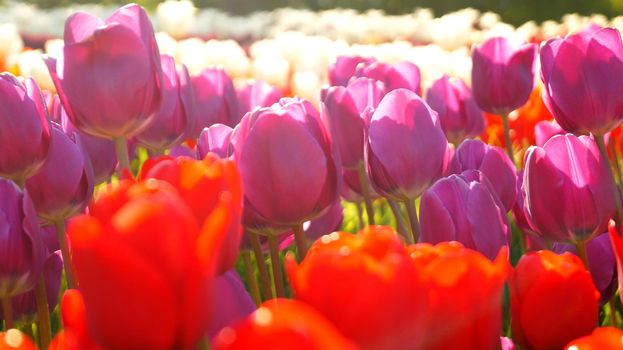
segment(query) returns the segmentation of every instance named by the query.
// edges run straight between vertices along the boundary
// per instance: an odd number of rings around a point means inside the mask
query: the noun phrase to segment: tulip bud
[[[217,123],[224,124],[233,127],[238,124],[239,118],[237,98],[232,80],[222,68],[205,68],[199,75],[191,77],[192,85],[194,90],[197,112],[197,117],[191,130],[190,138],[197,138],[203,129]]]
[[[502,37],[494,37],[475,47],[472,52],[472,89],[475,100],[481,109],[489,113],[505,116],[514,110],[519,108],[528,101],[535,82],[534,76],[537,51],[536,45],[518,43]]]
[[[376,61],[372,58],[366,58],[358,56],[338,56],[333,64],[329,68],[329,81],[330,85],[335,86],[346,86],[351,78],[355,75],[356,69],[359,64],[370,64]]]
[[[392,65],[379,62],[373,62],[369,64],[362,64],[357,66],[356,72],[356,76],[361,77],[368,77],[383,82],[388,92],[400,88],[407,89],[414,92],[419,95],[421,94],[421,90],[420,86],[421,82],[420,70],[414,63],[407,61],[402,61]]]
[[[203,129],[197,142],[197,158],[202,159],[210,152],[217,154],[221,158],[228,158],[231,154],[231,144],[230,140],[233,129],[229,126],[218,123]]]
[[[548,140],[554,136],[558,135],[562,135],[566,134],[566,133],[555,120],[551,121],[544,120],[537,123],[534,127],[534,131],[536,146],[542,147]]]
[[[268,107],[275,103],[277,103],[282,96],[282,92],[275,87],[261,80],[253,80],[248,82],[237,90],[237,97],[239,109],[239,113],[238,120],[242,119],[243,116],[257,107]]]
[[[574,340],[565,346],[564,350],[590,350],[613,349],[618,349],[623,348],[623,331],[614,327],[601,327],[595,329],[591,334]]]
[[[212,297],[211,319],[209,323],[208,332],[209,337],[213,339],[220,330],[244,319],[256,309],[255,305],[238,274],[234,270],[230,270],[216,278],[213,282],[214,289]]]

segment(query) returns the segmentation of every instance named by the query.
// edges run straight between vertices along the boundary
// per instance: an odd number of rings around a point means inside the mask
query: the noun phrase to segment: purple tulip
[[[233,127],[237,125],[239,116],[236,92],[234,88],[232,80],[222,68],[206,68],[197,76],[191,77],[192,85],[194,90],[197,109],[197,117],[191,132],[191,138],[197,138],[203,129],[217,123],[224,124]]]
[[[481,109],[489,113],[505,116],[526,103],[534,86],[534,80],[537,49],[535,44],[522,44],[500,37],[496,37],[487,40],[482,44],[474,47],[472,54],[473,67],[472,72],[472,90],[474,98]]]
[[[356,76],[361,77],[368,77],[383,82],[388,92],[397,89],[402,88],[410,90],[419,95],[421,94],[421,76],[419,68],[414,63],[407,61],[402,61],[395,64],[391,64],[379,62],[374,62],[367,64],[362,64],[357,67]]]
[[[448,143],[441,127],[436,113],[414,92],[404,89],[397,89],[387,94],[374,112],[369,127],[367,143],[367,155],[368,171],[372,183],[377,191],[384,196],[401,201],[417,198],[437,179],[443,174],[447,167],[449,160]]]
[[[541,121],[536,124],[534,128],[534,133],[536,144],[537,146],[542,147],[548,140],[554,136],[558,135],[562,135],[566,134],[566,133],[555,120],[553,121]]]
[[[337,199],[339,188],[338,169],[327,133],[322,124],[318,113],[307,100],[285,98],[270,108],[257,109],[246,115],[231,136],[235,160],[238,164],[245,193],[245,212],[251,211],[270,224],[278,226],[290,226],[310,220],[323,213]],[[249,218],[254,216],[247,213],[244,217]]]
[[[421,219],[421,231],[420,242],[435,243],[447,241],[458,241],[468,248],[476,250],[493,260],[497,255],[501,247],[508,247],[510,240],[510,226],[504,209],[496,195],[490,191],[490,186],[486,177],[476,170],[468,170],[460,175],[453,175],[439,180],[422,195],[420,211]]]
[[[493,192],[497,195],[506,211],[510,211],[515,203],[516,196],[516,170],[514,165],[503,150],[498,147],[489,145],[479,140],[465,140],[456,150],[450,166],[450,173],[459,174],[466,170],[479,170],[487,177],[492,186]]]
[[[551,39],[543,45],[540,53],[541,63],[541,74],[545,87],[543,91],[543,99],[547,107],[563,129],[573,133],[602,135],[618,126],[623,119],[623,97],[618,90],[623,84],[623,45],[619,31],[613,28],[601,28],[593,25],[578,33],[569,35],[565,38]]]
[[[616,262],[610,239],[608,233],[603,233],[586,242],[586,252],[588,263],[588,269],[595,285],[601,294],[600,299],[600,304],[602,305],[609,301],[615,292],[618,286],[617,281],[617,275]],[[577,255],[577,250],[574,244],[555,243],[552,249],[556,253],[561,254],[565,252],[571,252]]]
[[[613,216],[615,205],[613,195],[614,189],[608,173],[607,165],[600,156],[598,149],[594,140],[587,136],[577,137],[571,134],[555,136],[545,143],[544,147],[531,146],[526,153],[523,186],[525,201],[525,211],[532,227],[545,238],[554,241],[569,241],[574,242],[587,239],[595,235],[606,231],[608,220]]]
[[[228,126],[221,124],[213,124],[211,127],[205,128],[201,133],[197,142],[197,155],[198,159],[202,159],[210,152],[216,153],[219,157],[224,158],[231,156],[230,138],[233,130]]]
[[[517,197],[514,205],[512,211],[512,213],[515,225],[524,233],[526,238],[531,237],[535,237],[541,239],[536,231],[532,227],[525,211],[525,195],[522,189],[524,172],[525,171],[521,170],[517,172],[516,191]],[[541,250],[540,248],[535,250]],[[541,243],[537,241],[536,243]]]
[[[346,86],[351,78],[351,77],[355,76],[356,69],[359,64],[370,64],[376,60],[372,58],[366,58],[359,56],[338,56],[336,60],[329,68],[329,81],[330,85],[335,86]]]
[[[213,299],[209,325],[207,332],[210,338],[214,337],[221,329],[244,319],[256,309],[255,305],[238,274],[234,270],[230,270],[219,276],[213,282]]]
[[[153,120],[148,127],[134,137],[141,144],[152,150],[163,151],[181,143],[190,132],[190,128],[194,126],[194,120],[196,116],[195,96],[188,71],[186,67],[182,65],[179,69],[176,66],[174,58],[170,56],[163,55],[161,58],[161,64],[163,71],[163,81],[162,102],[155,115]]]
[[[248,82],[237,90],[238,110],[239,114],[238,119],[239,120],[247,113],[258,107],[269,107],[273,104],[278,102],[283,96],[282,92],[277,88],[260,80],[253,80]]]
[[[1,177],[14,179],[20,183],[35,173],[43,164],[48,154],[50,139],[50,129],[48,119],[48,115],[42,95],[38,87],[32,78],[27,79],[24,83],[20,82],[11,73],[1,73],[0,78],[0,103],[2,107],[0,114],[0,172]]]
[[[357,170],[342,168],[342,182],[341,195],[346,201],[353,202],[360,202],[364,200],[362,188]],[[373,200],[379,197],[378,193],[373,189],[375,188],[370,188],[370,195]]]
[[[25,292],[33,288],[39,278],[45,258],[46,250],[41,238],[38,218],[28,192],[22,191],[12,182],[6,179],[0,178],[0,298],[11,297]]]
[[[183,144],[181,145],[175,146],[170,149],[169,156],[175,158],[183,156],[195,159],[197,158],[197,152],[187,146],[188,145]]]
[[[459,79],[452,81],[449,76],[444,74],[442,77],[435,81],[427,91],[426,96],[426,100],[430,107],[438,113],[442,128],[446,136],[450,142],[456,145],[460,144],[465,138],[471,138],[479,135],[484,131],[485,127],[483,112],[480,109],[473,98],[470,90],[463,81]]]
[[[63,55],[57,60],[47,57],[46,62],[62,103],[72,123],[80,130],[90,135],[111,139],[132,136],[148,125],[161,102],[162,71],[153,29],[148,16],[143,8],[132,3],[119,9],[104,21],[92,15],[82,12],[78,12],[70,16],[65,24]]]
[[[84,210],[92,196],[94,187],[93,172],[89,159],[83,152],[80,139],[77,134],[66,135],[61,131],[60,126],[53,124],[49,155],[41,170],[26,181],[26,186],[37,212],[41,218],[48,222],[55,222],[66,219]]]
[[[339,199],[332,205],[331,205],[327,212],[320,216],[304,224],[304,231],[306,236],[310,241],[314,241],[322,236],[340,230],[343,220],[343,208]]]

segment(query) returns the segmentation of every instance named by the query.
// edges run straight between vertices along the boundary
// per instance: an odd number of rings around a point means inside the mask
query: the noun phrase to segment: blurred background
[[[215,7],[236,15],[243,15],[254,11],[269,10],[282,7],[307,8],[315,10],[329,9],[338,7],[355,9],[361,11],[365,11],[369,9],[381,9],[390,14],[399,14],[411,12],[418,7],[433,9],[436,16],[468,7],[472,7],[481,11],[492,11],[498,13],[505,22],[516,25],[532,20],[539,22],[550,19],[558,20],[566,13],[576,13],[587,15],[598,13],[611,17],[623,14],[623,0],[261,0],[257,1],[245,0],[192,0],[197,7]],[[25,2],[36,4],[43,8],[63,6],[79,3],[94,3],[90,0],[29,0]],[[160,1],[157,0],[134,0],[147,8],[154,9]],[[106,0],[98,3],[103,4],[123,3],[128,1]]]

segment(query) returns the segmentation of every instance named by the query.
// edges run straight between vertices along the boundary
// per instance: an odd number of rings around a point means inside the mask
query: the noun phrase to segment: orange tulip
[[[514,340],[522,347],[536,350],[543,349],[561,349],[571,340],[588,334],[595,328],[598,318],[598,303],[600,294],[596,289],[589,273],[582,262],[577,256],[570,253],[565,253],[558,255],[550,251],[543,250],[536,252],[530,252],[521,257],[510,278],[511,311],[512,329]]]
[[[199,249],[209,249],[215,244],[220,246],[215,255],[200,254],[209,261],[204,261],[204,265],[213,265],[215,259],[218,274],[222,274],[234,266],[237,258],[242,232],[241,226],[242,194],[240,175],[234,162],[227,160],[220,159],[214,154],[208,154],[202,161],[184,157],[173,158],[165,157],[147,161],[141,171],[140,179],[154,178],[167,181],[177,189],[180,195],[192,210],[201,228],[201,234],[198,245]]]
[[[271,349],[338,350],[353,350],[358,348],[337,331],[337,329],[317,311],[302,302],[286,299],[274,299],[264,303],[244,321],[233,327],[227,327],[220,331],[213,341],[213,346],[216,350]]]
[[[565,348],[565,350],[582,350],[623,349],[623,331],[617,328],[611,327],[603,327],[601,328],[596,328],[591,334],[572,341]]]
[[[86,325],[86,318],[84,301],[81,292],[75,289],[67,289],[63,295],[61,302],[61,317],[63,325],[63,329],[55,336],[47,350],[104,350],[92,341],[88,333]]]

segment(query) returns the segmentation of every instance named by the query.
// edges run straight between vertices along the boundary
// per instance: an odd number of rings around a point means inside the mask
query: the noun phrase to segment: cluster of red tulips
[[[623,349],[622,310],[619,287],[623,251],[619,125],[623,122],[623,44],[618,30],[596,26],[536,45],[495,37],[473,48],[472,85],[445,75],[423,90],[418,66],[408,61],[391,64],[367,57],[339,57],[328,72],[331,86],[319,91],[320,107],[259,81],[236,85],[221,68],[209,68],[194,77],[170,56],[160,55],[149,17],[139,5],[125,5],[105,20],[80,12],[66,19],[62,57],[45,59],[57,93],[41,90],[33,79],[0,73],[0,311],[4,332],[0,333],[0,349],[575,349]]]

